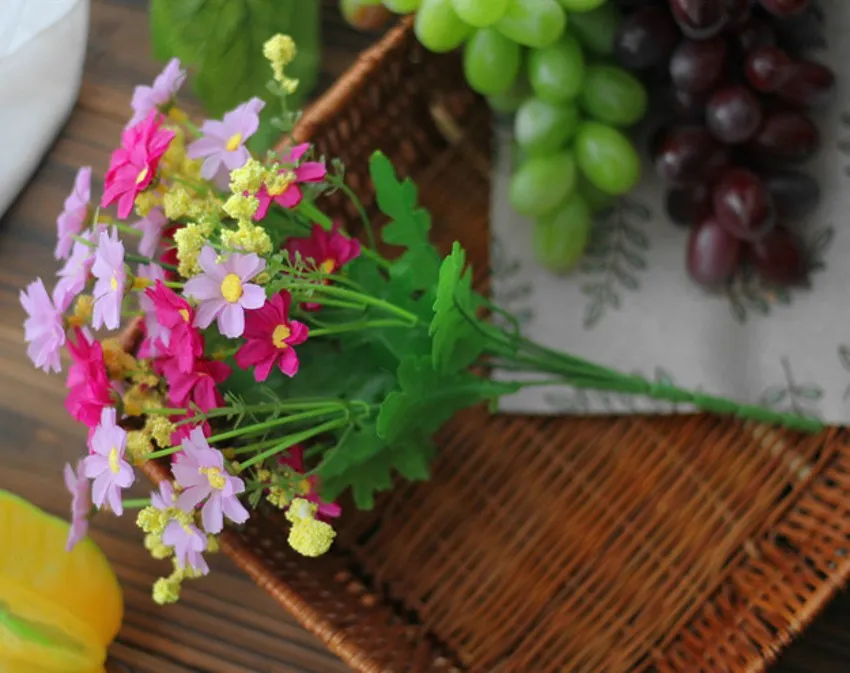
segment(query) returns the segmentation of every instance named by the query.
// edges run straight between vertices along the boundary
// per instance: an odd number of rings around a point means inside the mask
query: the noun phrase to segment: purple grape
[[[723,229],[714,217],[706,217],[691,232],[687,247],[686,264],[689,275],[698,284],[709,287],[716,287],[727,282],[737,269],[741,258],[743,246],[742,242]]]
[[[750,89],[741,85],[732,85],[716,90],[709,100],[706,109],[706,122],[712,134],[722,142],[729,144],[736,144],[744,142],[755,134],[761,124],[762,118],[762,111],[760,102]]]
[[[676,184],[696,182],[704,180],[710,180],[728,163],[729,157],[726,148],[714,139],[706,129],[699,126],[688,125],[670,128],[661,133],[652,149],[653,160],[658,173],[667,183]]]
[[[795,65],[789,56],[779,48],[770,46],[763,46],[752,51],[747,55],[746,66],[746,75],[749,82],[758,91],[768,93],[775,92],[786,84],[795,73]]]
[[[770,194],[758,176],[750,170],[734,167],[724,171],[714,190],[712,198],[715,218],[718,224],[735,237],[744,240],[757,240],[766,234],[776,222]]]
[[[674,85],[679,89],[690,92],[701,92],[710,90],[717,84],[721,77],[726,63],[727,50],[726,41],[723,37],[716,37],[705,40],[697,41],[686,39],[682,41],[673,53],[669,63],[671,77]]]
[[[833,99],[836,86],[835,74],[828,68],[820,64],[810,61],[801,61],[794,65],[792,74],[778,90],[778,95],[787,102],[804,107],[821,107],[826,105]]]
[[[668,0],[674,17],[684,34],[693,39],[705,39],[718,34],[725,28],[729,21],[729,16],[724,6],[717,0]]]
[[[794,111],[781,111],[769,112],[761,128],[748,146],[753,148],[759,157],[770,160],[779,160],[791,162],[802,162],[811,158],[818,151],[820,144],[820,135],[817,127],[807,115]]]
[[[752,17],[741,26],[737,32],[737,39],[742,52],[748,53],[760,47],[767,46],[774,46],[776,43],[776,34],[773,27],[767,20],[757,17]]]
[[[774,169],[764,173],[762,177],[765,185],[772,197],[776,209],[777,217],[781,219],[797,220],[806,217],[817,207],[820,201],[821,191],[818,182],[808,174],[793,170]]]
[[[625,17],[621,23],[614,42],[615,55],[623,66],[635,70],[641,70],[665,63],[679,41],[680,33],[667,8],[656,6],[651,6],[640,9]]]
[[[787,17],[801,13],[808,9],[811,4],[811,0],[759,0],[760,4],[769,12],[774,15],[780,17]]]
[[[783,286],[798,283],[805,278],[807,270],[807,262],[805,249],[799,238],[783,227],[776,227],[760,240],[748,247],[746,251],[747,258],[761,276],[768,282]]]
[[[711,191],[705,183],[695,183],[686,185],[676,186],[668,190],[666,197],[666,209],[669,217],[676,224],[683,226],[691,226],[710,215],[712,210]]]

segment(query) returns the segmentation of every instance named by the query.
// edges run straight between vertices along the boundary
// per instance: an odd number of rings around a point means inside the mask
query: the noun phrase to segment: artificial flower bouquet
[[[463,248],[458,244],[443,258],[429,240],[430,214],[417,205],[416,185],[397,176],[389,159],[377,151],[369,163],[377,206],[388,222],[379,232],[382,242],[398,251],[391,259],[379,253],[369,214],[345,182],[343,166],[292,140],[298,113],[288,108],[288,97],[297,85],[284,71],[296,52],[291,39],[277,35],[264,46],[282,112],[273,120],[284,138],[279,150],[254,158],[244,144],[257,130],[262,102],[255,98],[217,119],[194,126],[174,98],[186,74],[174,60],[150,87],[138,87],[132,101],[133,115],[111,159],[99,208],[90,206],[91,169],[82,167],[58,221],[57,259],[64,262],[51,293],[39,278],[21,294],[29,356],[40,370],[60,372],[62,348],[69,353],[67,410],[89,429],[88,454],[64,472],[73,499],[70,547],[85,536],[89,519],[97,512],[135,510],[148,549],[156,558],[173,560],[173,572],[155,583],[154,598],[159,604],[177,600],[182,580],[208,573],[204,554],[213,550],[224,525],[243,525],[257,508],[277,508],[286,515],[291,547],[308,557],[322,554],[332,545],[340,495],[349,490],[356,508],[372,508],[376,492],[391,488],[395,474],[414,481],[428,478],[434,433],[458,411],[529,386],[561,384],[650,396],[712,411],[812,430],[817,421],[658,384],[554,351],[522,337],[514,318],[473,290]],[[169,476],[148,499],[128,500],[121,493],[135,482],[137,467],[154,460],[169,462]],[[323,196],[335,191],[351,199],[360,213],[357,240],[319,209]],[[126,319],[138,335],[131,349],[114,334]]]

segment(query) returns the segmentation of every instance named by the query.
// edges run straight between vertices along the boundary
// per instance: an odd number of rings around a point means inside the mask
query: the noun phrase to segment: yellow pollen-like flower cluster
[[[327,552],[337,534],[330,525],[315,518],[317,505],[301,498],[294,498],[285,516],[293,524],[288,537],[288,542],[293,549],[304,556],[313,557],[319,556]]]
[[[160,165],[163,175],[170,175],[182,173],[182,166],[186,156],[186,138],[182,127],[177,124],[168,124],[167,128],[175,134],[162,159]]]
[[[267,494],[266,499],[270,504],[280,509],[284,509],[290,505],[291,498],[285,489],[280,486],[274,486],[269,489],[269,493]]]
[[[170,220],[176,220],[189,215],[192,209],[193,195],[182,185],[178,184],[171,187],[163,198],[163,206],[166,217]]]
[[[229,187],[232,193],[237,194],[247,193],[254,194],[261,188],[266,176],[266,170],[264,166],[254,158],[250,158],[242,167],[231,171]]]
[[[102,343],[104,358],[108,373],[112,379],[121,379],[137,368],[136,359],[124,351],[118,339],[112,338],[105,339]]]
[[[182,574],[178,580],[174,575],[165,578],[160,578],[155,581],[152,591],[152,596],[155,603],[161,606],[175,603],[179,600],[181,587]]]
[[[263,48],[263,55],[269,61],[274,74],[274,79],[283,87],[285,81],[290,79],[285,76],[284,72],[284,68],[292,62],[297,54],[296,46],[294,41],[290,36],[281,34],[276,34],[264,43]],[[295,83],[297,87],[297,79]]]
[[[240,220],[237,230],[223,230],[221,234],[221,242],[224,247],[233,250],[238,250],[249,253],[253,252],[261,255],[265,255],[272,252],[272,243],[270,237],[262,226],[252,224],[249,220]]]
[[[169,520],[167,513],[152,506],[148,506],[139,511],[137,518],[137,526],[144,532],[149,535],[160,536]]]
[[[163,416],[157,415],[147,416],[144,431],[150,435],[159,447],[168,449],[171,445],[171,436],[177,429],[175,424]]]
[[[218,539],[215,535],[209,534],[207,536],[207,540],[206,553],[217,553],[220,551],[220,547]]]
[[[146,461],[147,455],[153,451],[153,447],[150,436],[143,431],[134,430],[129,432],[127,438],[127,452],[136,465],[140,465]]]
[[[172,555],[173,550],[162,542],[161,534],[153,533],[148,533],[144,539],[144,545],[146,550],[148,550],[153,558],[159,560],[163,560],[168,558]]]
[[[178,266],[178,272],[185,278],[189,278],[199,273],[198,256],[205,243],[209,234],[205,234],[205,226],[196,222],[192,222],[174,232],[174,240],[177,248]]]
[[[286,170],[281,171],[275,170],[267,173],[265,180],[265,184],[269,195],[275,197],[283,194],[294,181],[296,177],[293,172]]]
[[[87,294],[82,294],[77,297],[73,314],[68,320],[69,324],[73,327],[80,327],[88,323],[92,316],[94,300],[92,296]]]
[[[135,201],[135,212],[141,217],[146,217],[154,207],[161,205],[162,201],[162,195],[154,190],[147,190],[138,194],[137,195]]]
[[[239,221],[250,220],[253,216],[259,206],[259,202],[257,198],[253,196],[245,196],[241,194],[234,194],[223,204],[223,210],[232,218]]]
[[[123,396],[124,412],[130,416],[141,416],[146,410],[158,408],[162,407],[163,399],[159,392],[145,383],[137,383],[130,388]]]

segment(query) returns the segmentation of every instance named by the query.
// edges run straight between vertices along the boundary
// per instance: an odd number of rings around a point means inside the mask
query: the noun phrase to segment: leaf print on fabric
[[[614,206],[602,213],[595,223],[592,237],[580,268],[582,273],[590,277],[581,287],[581,292],[589,298],[584,308],[583,323],[585,329],[590,330],[600,322],[609,310],[618,310],[622,302],[621,290],[636,291],[640,288],[639,274],[647,269],[646,253],[650,248],[650,241],[643,229],[644,225],[651,220],[652,214],[648,207],[630,198],[620,198]]]
[[[846,371],[850,372],[850,346],[846,345],[839,345],[838,350],[838,357],[842,367]],[[850,399],[850,386],[849,384],[845,390],[843,398],[846,400]]]
[[[793,301],[794,293],[791,289],[769,283],[763,280],[751,265],[745,264],[727,285],[725,291],[733,315],[738,322],[744,324],[750,317],[769,316],[773,308],[779,306],[789,306]],[[800,285],[799,290],[807,291],[812,289],[813,284],[811,276],[826,269],[825,257],[832,245],[835,237],[835,227],[825,226],[812,232],[805,244],[808,263],[808,276],[806,282]]]
[[[493,303],[504,308],[514,316],[520,328],[525,329],[535,318],[533,295],[534,288],[531,283],[523,280],[523,269],[522,264],[517,258],[509,257],[502,241],[494,232],[491,236],[491,261],[490,274],[492,281],[492,297]],[[496,314],[493,319],[504,323],[504,317]]]
[[[818,407],[820,402],[824,396],[824,392],[821,386],[813,383],[801,383],[795,379],[790,362],[787,357],[782,357],[781,363],[784,376],[784,382],[769,387],[760,394],[759,403],[772,408],[794,413],[804,416],[819,418],[820,414]]]

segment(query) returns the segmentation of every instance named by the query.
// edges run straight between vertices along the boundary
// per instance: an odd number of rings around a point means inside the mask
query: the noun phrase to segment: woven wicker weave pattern
[[[832,430],[814,437],[706,416],[542,419],[490,415],[479,409],[460,414],[443,432],[431,483],[399,485],[370,512],[346,515],[332,553],[318,561],[298,557],[285,544],[285,524],[278,517],[256,516],[243,532],[226,532],[222,547],[271,594],[356,670],[366,673],[521,673],[658,671],[684,673],[762,670],[791,636],[808,623],[850,573],[846,550],[850,527],[850,449],[845,431]],[[456,60],[423,54],[405,24],[370,51],[302,120],[297,134],[327,156],[342,157],[351,187],[368,196],[367,159],[379,147],[419,183],[422,201],[433,212],[436,238],[446,247],[456,237],[467,246],[481,283],[486,282],[489,191],[486,168],[489,129],[487,108],[464,87]],[[351,223],[354,214],[336,200],[330,212]]]

